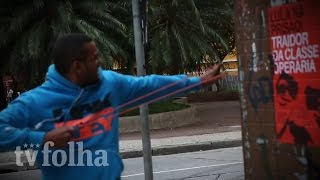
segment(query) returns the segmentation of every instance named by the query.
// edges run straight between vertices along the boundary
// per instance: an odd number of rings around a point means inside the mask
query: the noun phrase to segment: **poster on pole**
[[[274,74],[273,78],[274,100],[275,122],[277,138],[280,143],[284,143],[314,146],[320,146],[320,52],[320,1],[316,0],[305,0],[296,3],[273,7],[268,10],[269,33],[269,40],[274,62]]]

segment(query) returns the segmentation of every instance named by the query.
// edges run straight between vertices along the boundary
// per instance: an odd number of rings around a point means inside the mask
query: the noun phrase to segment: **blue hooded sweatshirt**
[[[112,71],[105,71],[99,68],[99,83],[82,88],[66,79],[58,73],[52,64],[48,70],[46,81],[40,86],[34,89],[24,93],[10,104],[7,108],[0,112],[0,151],[9,151],[16,150],[18,146],[21,150],[29,149],[33,149],[33,155],[36,155],[36,162],[38,166],[42,171],[42,179],[47,180],[67,180],[74,179],[79,180],[98,179],[108,179],[112,180],[120,177],[123,170],[123,164],[119,154],[119,147],[118,116],[120,110],[131,108],[141,104],[151,102],[170,95],[199,89],[200,85],[200,78],[189,78],[185,75],[167,76],[153,75],[142,77],[137,77],[119,74]],[[53,144],[44,143],[44,139],[45,133],[61,126],[74,126],[76,130],[68,147],[63,149],[54,148]]]

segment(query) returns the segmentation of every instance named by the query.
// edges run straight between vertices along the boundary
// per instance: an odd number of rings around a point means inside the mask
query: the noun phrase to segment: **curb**
[[[169,146],[152,148],[152,156],[156,156],[174,154],[190,152],[201,151],[217,149],[224,148],[241,146],[242,144],[242,140],[240,139],[238,140],[230,140],[224,141],[210,142],[206,142],[194,144],[190,144],[175,146]],[[1,163],[0,166],[0,174],[10,173],[15,172],[23,171],[32,170],[38,169],[37,165],[31,166],[26,162],[22,163],[25,165],[21,166],[17,166],[15,162],[9,162],[7,163]],[[144,156],[143,155],[143,151],[141,150],[132,150],[134,151],[130,151],[120,152],[120,156],[124,159],[135,158]]]
[[[152,148],[152,156],[168,155],[173,154],[183,153],[199,151],[211,150],[216,149],[232,147],[242,146],[242,141],[240,138],[239,140],[235,140],[212,142],[207,142],[195,144],[190,144],[175,146],[168,146],[162,147]],[[135,158],[144,156],[142,150],[137,150],[135,151],[120,152],[121,157],[124,159]]]

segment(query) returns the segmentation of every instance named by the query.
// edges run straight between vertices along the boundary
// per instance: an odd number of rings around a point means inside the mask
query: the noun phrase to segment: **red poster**
[[[273,81],[274,96],[275,116],[276,129],[277,137],[280,143],[285,143],[307,145],[320,145],[320,53],[320,0],[305,0],[298,3],[274,7],[270,8],[268,13],[270,40],[270,45],[275,65]]]

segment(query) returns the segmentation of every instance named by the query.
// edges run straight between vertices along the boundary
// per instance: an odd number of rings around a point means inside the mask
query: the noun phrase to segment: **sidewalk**
[[[241,131],[235,131],[233,132],[229,132],[210,134],[187,136],[172,137],[159,139],[151,139],[152,152],[153,157],[154,156],[180,153],[196,151],[222,148],[238,146],[241,146]],[[142,140],[126,140],[124,141],[120,141],[120,151],[123,158],[127,158],[142,157]]]
[[[205,150],[237,146],[241,146],[241,132],[240,109],[240,105],[238,101],[225,101],[221,102],[192,103],[197,107],[197,116],[201,119],[197,123],[190,125],[173,129],[152,130],[150,133],[152,150],[152,155],[160,155]],[[135,133],[120,134],[120,151],[123,158],[129,158],[142,156],[142,141],[141,132]]]
[[[197,115],[200,119],[200,121],[194,124],[173,129],[152,130],[151,133],[152,156],[196,151],[213,149],[237,146],[241,146],[240,108],[240,105],[238,101],[225,101],[223,102],[194,103],[197,108]],[[120,135],[120,153],[123,158],[130,158],[142,156],[142,145],[141,134],[139,131],[134,133],[126,133]],[[22,168],[15,165],[16,158],[14,152],[9,152],[7,153],[0,153],[0,173],[33,169],[38,168],[35,166],[29,166],[27,162]]]

